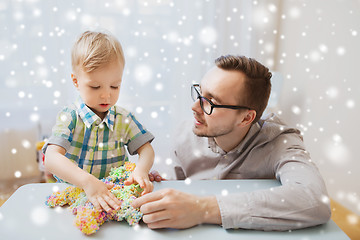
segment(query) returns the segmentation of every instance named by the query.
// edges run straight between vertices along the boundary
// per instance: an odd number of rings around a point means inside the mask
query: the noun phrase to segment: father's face
[[[239,101],[242,95],[243,87],[245,79],[245,75],[243,73],[236,71],[229,71],[221,69],[215,66],[205,74],[200,85],[201,91],[201,95],[207,98],[216,105],[241,105]],[[192,108],[195,120],[194,123],[193,131],[197,136],[206,137],[218,137],[227,135],[234,131],[237,126],[238,121],[241,116],[242,110],[237,110],[222,108],[214,108],[212,114],[210,115],[205,114],[201,108],[199,99],[193,103]]]

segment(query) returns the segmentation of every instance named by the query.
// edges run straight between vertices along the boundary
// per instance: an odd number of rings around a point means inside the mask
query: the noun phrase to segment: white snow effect
[[[300,107],[299,107],[295,105],[291,107],[291,111],[295,114],[297,115],[301,114],[301,110]]]
[[[25,96],[25,92],[23,91],[19,91],[18,96],[20,98],[24,98]]]
[[[151,112],[151,117],[154,119],[158,117],[158,113],[156,111],[152,111],[154,112]]]
[[[151,81],[153,73],[152,68],[148,65],[144,64],[140,64],[136,66],[134,71],[135,73],[135,80],[142,85],[145,85]]]
[[[311,51],[309,55],[309,58],[311,62],[319,62],[322,58],[321,54],[317,51],[315,50],[313,51]]]
[[[46,224],[48,222],[49,218],[48,214],[46,210],[42,205],[42,207],[38,206],[40,207],[36,207],[31,211],[30,216],[31,221],[36,225],[40,225],[39,226]]]
[[[349,150],[347,146],[341,142],[337,142],[335,143],[331,141],[329,141],[324,144],[324,148],[323,151],[325,155],[330,161],[336,165],[341,166],[347,165],[350,160],[350,154]]]
[[[96,20],[97,19],[92,16],[88,14],[83,14],[81,17],[81,23],[85,26],[91,26],[95,25],[96,21]]]
[[[338,134],[334,134],[332,138],[335,143],[341,143],[342,141],[342,137]]]
[[[71,21],[75,21],[77,19],[76,12],[72,10],[69,10],[66,14],[66,16],[67,20]]]
[[[351,109],[355,107],[355,103],[354,100],[349,99],[348,101],[347,99],[346,106],[347,108]]]
[[[59,191],[59,187],[56,185],[52,187],[52,191],[55,192]]]
[[[190,178],[186,178],[184,182],[185,182],[186,186],[187,185],[191,184],[191,179]]]
[[[346,51],[345,47],[341,46],[339,46],[336,50],[337,54],[340,56],[341,56],[345,55]]]
[[[325,44],[321,44],[320,46],[319,44],[319,50],[323,53],[327,53],[328,52],[328,48]]]
[[[171,165],[173,161],[172,160],[171,158],[166,158],[165,162],[167,165]]]
[[[22,175],[21,171],[16,171],[15,170],[14,175],[16,178],[20,178]]]
[[[300,17],[301,15],[301,10],[297,7],[292,7],[289,12],[290,17],[294,19],[296,19]]]
[[[346,217],[348,223],[352,225],[357,225],[359,221],[359,217],[357,215],[353,214],[348,214]]]
[[[33,122],[38,122],[40,118],[39,114],[35,113],[32,113],[30,116],[30,121]]]
[[[126,48],[125,51],[126,58],[128,57],[133,58],[137,56],[137,51],[138,51],[136,47],[134,46],[130,46]]]
[[[325,195],[324,194],[321,198],[321,200],[324,204],[328,204],[330,201],[329,197]]]
[[[201,156],[201,151],[197,150],[194,150],[193,154],[195,154],[193,155],[197,157]]]
[[[31,145],[30,141],[29,141],[25,139],[22,141],[22,146],[27,149],[30,149]]]
[[[54,97],[59,98],[61,96],[61,92],[59,91],[54,91]]]
[[[17,153],[17,149],[16,148],[12,148],[11,151],[12,154],[16,154]]]
[[[229,192],[228,191],[227,189],[223,189],[221,192],[222,197],[223,196],[227,196]]]
[[[333,99],[337,97],[339,92],[338,88],[333,86],[329,88],[328,89],[326,92],[326,93],[328,97]]]
[[[143,112],[143,108],[141,107],[136,107],[135,111],[137,112],[135,113],[141,114]]]
[[[164,41],[166,39],[171,43],[173,44],[178,43],[180,38],[178,32],[174,31],[169,32],[166,36],[165,34],[163,37]]]
[[[164,87],[162,83],[156,83],[155,88],[157,91],[162,91]]]
[[[268,6],[268,10],[273,13],[277,12],[277,8],[276,5],[272,4],[269,4]]]
[[[68,121],[67,120],[67,118],[66,114],[61,114],[60,116],[60,120],[64,122]]]
[[[217,37],[217,32],[215,28],[211,26],[207,26],[200,30],[199,37],[200,42],[204,44],[205,45],[209,45],[207,46],[214,44],[216,42],[218,35]]]

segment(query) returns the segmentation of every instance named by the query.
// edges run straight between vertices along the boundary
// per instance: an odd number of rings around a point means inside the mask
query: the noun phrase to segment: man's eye
[[[89,86],[93,89],[99,89],[101,87],[99,86],[95,86],[97,87],[93,86]]]
[[[111,86],[112,89],[118,89],[120,87],[118,86]]]

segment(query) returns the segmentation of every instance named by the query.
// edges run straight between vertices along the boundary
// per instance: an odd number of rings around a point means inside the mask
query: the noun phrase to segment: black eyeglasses
[[[238,109],[246,109],[251,110],[251,108],[243,106],[227,105],[217,105],[213,103],[208,99],[207,98],[200,95],[200,88],[199,84],[193,84],[191,87],[191,96],[194,102],[198,99],[200,100],[200,105],[203,111],[208,115],[210,115],[212,112],[214,108],[219,108]]]

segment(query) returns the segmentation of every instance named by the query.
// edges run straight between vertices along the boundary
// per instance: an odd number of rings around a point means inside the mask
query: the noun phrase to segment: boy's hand
[[[84,186],[84,190],[89,200],[94,206],[97,210],[101,210],[102,209],[108,212],[119,209],[121,204],[119,200],[109,191],[113,186],[113,184],[111,185],[107,185],[103,182],[99,180],[94,177],[95,178],[90,178],[86,185]]]
[[[163,180],[167,180],[161,176],[158,171],[154,170],[149,173],[149,178],[151,182],[155,181],[157,182],[161,182]]]
[[[142,195],[152,192],[153,188],[153,184],[150,182],[148,174],[144,172],[137,170],[137,168],[135,168],[135,169],[129,177],[124,183],[126,185],[130,185],[136,183],[137,183],[141,186],[140,187],[144,189],[144,190],[142,193]]]

